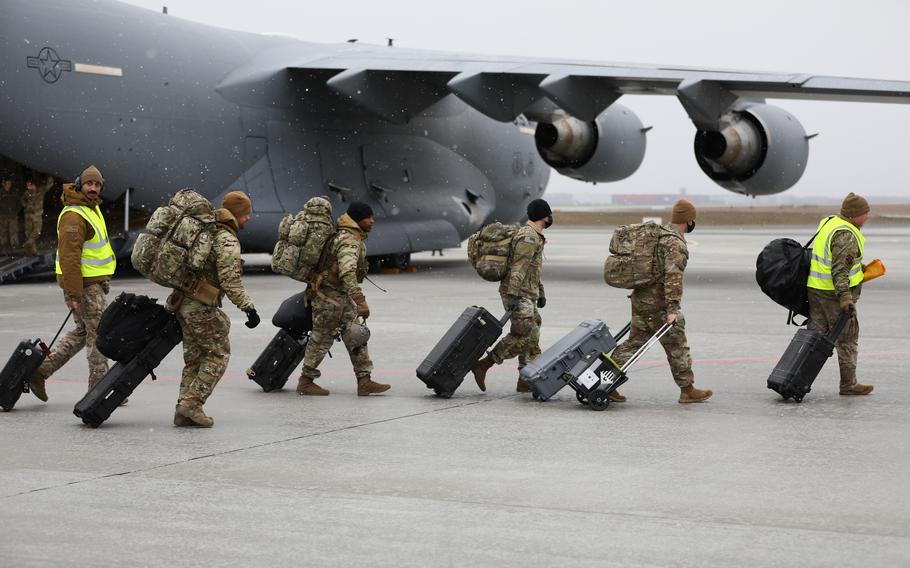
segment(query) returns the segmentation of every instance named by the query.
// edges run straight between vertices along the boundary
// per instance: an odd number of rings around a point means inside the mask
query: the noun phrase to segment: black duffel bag
[[[129,293],[122,293],[104,310],[98,326],[96,344],[99,351],[108,358],[118,362],[127,362],[133,359],[164,327],[174,316],[152,298],[146,296]]]
[[[307,305],[304,297],[306,292],[301,292],[286,299],[280,306],[272,318],[273,325],[287,331],[297,338],[301,337],[312,330],[313,325],[312,316],[312,310],[311,306]]]

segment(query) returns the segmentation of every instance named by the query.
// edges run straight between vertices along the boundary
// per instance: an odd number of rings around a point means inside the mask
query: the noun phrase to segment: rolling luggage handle
[[[835,344],[838,337],[849,320],[853,318],[856,312],[847,313],[845,312],[841,312],[833,327],[829,331],[827,335],[828,340]]]
[[[45,356],[46,357],[50,355],[50,350],[55,343],[63,329],[69,320],[73,313],[72,309],[70,309],[64,321],[61,325],[54,337],[49,345],[44,344],[44,342],[40,342],[40,345]]]

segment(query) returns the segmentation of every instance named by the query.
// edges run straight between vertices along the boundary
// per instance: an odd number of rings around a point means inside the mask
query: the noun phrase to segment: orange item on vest
[[[863,272],[864,276],[863,281],[867,282],[886,274],[886,269],[885,267],[880,259],[874,259],[866,265]]]

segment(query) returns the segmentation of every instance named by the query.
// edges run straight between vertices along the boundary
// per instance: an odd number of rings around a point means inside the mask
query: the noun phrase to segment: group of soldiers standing
[[[56,185],[53,176],[42,176],[34,173],[27,176],[22,187],[17,187],[18,179],[10,171],[0,172],[0,255],[28,254],[33,255],[37,254],[37,245],[43,226],[45,195]],[[20,212],[24,223],[24,240],[20,240]]]
[[[261,320],[243,285],[241,251],[237,235],[252,215],[253,202],[241,191],[227,193],[215,213],[218,228],[201,277],[206,285],[192,292],[175,290],[166,303],[176,313],[183,332],[184,367],[174,419],[175,426],[211,427],[214,421],[202,408],[226,370],[230,357],[230,320],[221,308],[224,296],[247,315],[246,327],[255,328]],[[67,306],[74,314],[76,327],[61,340],[30,381],[32,393],[46,402],[45,380],[85,346],[87,350],[90,388],[108,371],[107,361],[95,346],[95,337],[116,263],[99,205],[104,182],[100,170],[90,165],[73,184],[64,185],[63,208],[58,219],[58,260],[55,271]],[[357,320],[365,322],[371,313],[361,286],[368,269],[365,240],[376,222],[369,204],[353,201],[337,221],[337,232],[327,246],[325,268],[305,295],[313,311],[313,326],[296,391],[301,395],[327,396],[329,391],[316,384],[320,365],[336,337],[341,339],[350,357],[360,397],[385,392],[391,387],[371,380],[373,366],[367,347],[369,333]],[[712,390],[696,389],[681,307],[684,273],[689,258],[685,235],[695,230],[696,207],[684,199],[673,206],[670,222],[663,226],[655,253],[662,275],[655,284],[631,292],[631,337],[617,348],[612,357],[620,367],[665,323],[674,326],[661,339],[674,380],[680,389],[679,403],[704,402],[712,396]],[[472,367],[479,390],[486,391],[487,371],[506,360],[518,357],[519,369],[540,355],[541,311],[547,302],[541,278],[546,229],[553,224],[552,209],[544,199],[535,199],[527,206],[527,223],[513,236],[507,272],[499,288],[503,306],[511,312],[509,333]],[[808,283],[812,305],[810,328],[827,333],[841,311],[855,314],[862,284],[862,253],[865,241],[860,231],[870,212],[866,200],[851,193],[844,201],[839,214],[823,220],[813,253],[812,275]],[[865,395],[873,388],[856,382],[858,327],[855,316],[837,342],[841,374],[840,395]],[[627,400],[616,390],[610,394],[614,403]],[[515,390],[526,393],[528,388],[519,377]]]

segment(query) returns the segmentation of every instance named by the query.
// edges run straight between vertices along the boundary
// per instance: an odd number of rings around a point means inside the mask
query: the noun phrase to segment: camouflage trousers
[[[612,355],[614,361],[621,366],[660,329],[666,321],[667,316],[666,309],[662,306],[645,303],[638,300],[633,291],[632,300],[632,312],[631,329],[629,338],[615,349]],[[692,362],[685,332],[685,319],[681,311],[674,326],[659,340],[665,351],[673,379],[680,388],[691,386],[694,382],[694,374],[692,370]]]
[[[858,316],[854,316],[845,325],[836,342],[840,375],[840,388],[850,387],[857,382],[856,373],[858,350],[859,327]],[[825,297],[810,291],[808,295],[810,307],[810,315],[807,327],[811,330],[826,333],[833,327],[841,313],[839,299]]]
[[[43,210],[41,209],[34,210],[26,209],[24,216],[24,228],[26,241],[36,241],[39,237],[41,233],[43,224]]]
[[[89,371],[88,384],[90,388],[103,377],[109,370],[108,360],[96,348],[97,328],[106,306],[106,296],[109,291],[109,284],[105,282],[92,284],[84,288],[79,311],[72,314],[76,327],[65,334],[53,347],[51,353],[41,364],[35,375],[39,379],[46,379],[62,367],[84,347],[86,351]],[[73,299],[64,292],[64,298],[68,308]]]
[[[204,404],[226,371],[230,357],[230,320],[220,308],[205,305],[189,298],[184,298],[176,314],[183,333],[184,368],[182,374],[178,403],[185,400],[191,403]]]
[[[357,319],[355,303],[346,294],[327,288],[322,288],[321,292],[325,297],[316,296],[312,299],[313,321],[313,329],[305,351],[302,377],[316,380],[321,374],[318,368],[331,347],[335,337],[340,336],[350,358],[357,379],[369,377],[373,369],[373,364],[370,358],[367,345],[351,349],[350,325]]]
[[[519,369],[535,359],[541,354],[539,342],[542,319],[538,311],[534,300],[514,296],[502,295],[502,301],[505,309],[517,303],[517,309],[511,314],[509,333],[497,343],[489,353],[490,357],[498,364],[502,364],[504,360],[513,358],[517,356]]]
[[[0,254],[11,252],[19,246],[19,239],[18,216],[10,214],[0,215]]]

